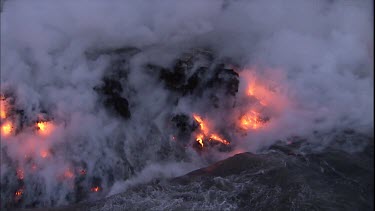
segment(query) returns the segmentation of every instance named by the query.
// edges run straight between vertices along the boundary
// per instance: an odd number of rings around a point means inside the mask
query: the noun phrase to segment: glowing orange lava
[[[18,189],[15,193],[15,199],[16,201],[20,200],[22,196],[24,191],[23,188]]]
[[[240,92],[245,96],[249,97],[249,108],[244,108],[247,110],[242,110],[237,123],[238,127],[244,130],[257,130],[265,126],[270,119],[272,114],[272,119],[275,119],[281,115],[284,110],[290,103],[287,96],[288,87],[282,83],[285,79],[282,71],[276,68],[262,68],[262,74],[257,76],[258,68],[256,67],[251,67],[240,72],[240,79],[246,85],[242,87]]]
[[[6,114],[5,110],[2,109],[4,108],[1,108],[0,113],[1,119],[5,119],[6,118]]]
[[[247,93],[248,95],[253,96],[255,95],[255,87],[253,83],[252,82],[247,91]]]
[[[92,193],[93,192],[97,192],[100,191],[100,187],[99,186],[95,186],[91,188]]]
[[[196,135],[196,142],[198,142],[203,149],[204,145],[204,141],[205,137],[209,137],[208,141],[216,141],[221,143],[227,145],[230,143],[218,135],[213,133],[210,133],[210,129],[200,116],[196,114],[193,114],[193,117],[199,124],[201,132]]]
[[[201,117],[195,114],[193,114],[193,118],[198,122],[201,130],[204,131],[205,131],[206,128],[204,123]]]
[[[23,191],[24,190],[20,189],[15,192],[15,196],[22,196]]]
[[[288,87],[285,82],[286,78],[284,71],[276,67],[259,69],[259,67],[248,67],[239,73],[240,75],[241,83],[245,84],[240,92],[247,96],[251,97],[254,101],[252,102],[254,106],[259,107],[266,107],[273,111],[273,115],[279,115],[291,103],[288,97]],[[262,74],[258,75],[257,72],[262,72]]]
[[[248,130],[249,129],[256,129],[260,128],[263,124],[263,122],[261,118],[260,119],[260,114],[257,112],[252,110],[248,113],[242,116],[240,120],[240,124],[241,128]]]
[[[8,105],[4,99],[3,100],[3,96],[0,102],[0,118],[3,119],[7,118],[7,113]]]
[[[268,90],[264,87],[258,84],[253,81],[252,80],[246,92],[248,96],[251,96],[255,98],[262,106],[265,106],[269,103],[266,103],[270,100],[266,100],[270,97],[270,91]]]
[[[204,137],[203,134],[198,134],[196,138],[196,141],[200,144],[202,148],[204,147],[203,140]]]
[[[11,122],[7,122],[5,123],[0,127],[2,127],[1,130],[3,135],[6,136],[10,135],[13,130],[13,126]]]
[[[5,119],[7,116],[5,109],[5,107],[4,109],[2,105],[1,107],[0,111],[0,115],[1,119]]]
[[[38,129],[38,133],[42,135],[49,135],[52,131],[53,127],[52,123],[44,121],[39,121],[41,122],[37,122],[36,125]]]
[[[220,142],[226,145],[230,144],[229,143],[227,140],[223,139],[216,134],[211,134],[210,139],[211,140],[219,141]]]

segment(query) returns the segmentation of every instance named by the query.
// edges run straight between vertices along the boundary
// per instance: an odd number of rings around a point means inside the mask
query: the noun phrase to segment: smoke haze
[[[10,117],[1,122],[12,121],[15,128],[11,135],[1,137],[2,160],[1,164],[2,206],[9,201],[13,201],[14,191],[23,186],[23,206],[53,206],[71,203],[84,199],[95,199],[124,190],[129,184],[147,181],[155,177],[167,177],[180,175],[237,152],[248,151],[254,152],[278,140],[285,140],[292,136],[310,137],[316,132],[329,134],[339,130],[351,129],[361,133],[372,135],[373,125],[373,3],[369,1],[300,0],[198,1],[117,1],[81,0],[77,1],[16,0],[4,2],[1,17],[1,93],[4,97],[4,105],[11,107]],[[172,69],[174,61],[193,49],[209,49],[198,58],[193,69],[188,75],[193,75],[199,65],[208,66],[208,73],[201,78],[208,81],[213,76],[212,67],[223,62],[231,65],[240,76],[237,95],[227,94],[220,84],[204,90],[197,94],[179,94],[168,89],[159,77],[158,68],[148,68],[149,64]],[[231,150],[214,150],[202,155],[189,145],[181,146],[173,140],[176,129],[171,126],[170,120],[173,115],[182,113],[188,115],[199,114],[207,121],[212,131],[221,132],[231,143]],[[105,53],[117,48],[130,48],[119,56],[124,59],[120,71],[127,73],[120,81],[122,87],[117,95],[128,100],[130,117],[124,119],[114,112],[109,111],[95,87],[103,86],[103,77],[115,75],[110,67],[118,59],[115,54]],[[238,131],[234,125],[239,116],[248,109],[260,107],[262,99],[268,106],[261,113],[271,118],[264,127],[244,133]],[[72,181],[64,178],[71,176],[66,171],[76,174],[83,170],[85,177],[75,176],[74,182],[87,189],[98,185],[104,191],[84,194],[72,187]],[[53,132],[45,136],[37,134],[32,125],[41,118],[52,123]],[[260,94],[256,99],[245,97],[250,82]],[[21,185],[16,171],[23,170],[24,178]],[[213,106],[211,96],[217,96],[219,105]],[[191,137],[183,143],[195,140]]]

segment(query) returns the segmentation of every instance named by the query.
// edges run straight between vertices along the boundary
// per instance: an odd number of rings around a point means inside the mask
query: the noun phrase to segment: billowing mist
[[[177,176],[239,152],[249,151],[255,152],[279,140],[287,141],[296,136],[325,145],[329,138],[313,138],[323,133],[330,137],[338,131],[349,130],[372,135],[373,121],[373,6],[371,1],[300,0],[166,1],[117,1],[81,0],[77,1],[16,0],[3,2],[1,18],[1,206],[55,206],[96,199],[123,191],[131,184],[148,181],[153,178]]]

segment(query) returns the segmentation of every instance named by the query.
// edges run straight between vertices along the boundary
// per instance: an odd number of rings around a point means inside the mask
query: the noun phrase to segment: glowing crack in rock
[[[196,141],[200,144],[203,149],[204,146],[203,141],[204,135],[202,134],[198,134],[196,138]]]
[[[95,186],[91,188],[91,191],[94,192],[99,192],[100,191],[100,187],[99,186]]]
[[[43,121],[41,121],[36,123],[36,127],[38,128],[38,133],[41,135],[46,136],[51,134],[54,126],[53,125],[51,122]]]
[[[24,190],[25,189],[21,188],[17,190],[14,195],[14,199],[17,203],[22,197],[24,192]]]
[[[0,118],[3,119],[7,118],[7,105],[5,101],[3,100],[1,100],[0,103]]]
[[[8,121],[9,122],[5,122],[1,127],[1,131],[3,136],[8,136],[12,133],[13,129],[13,125],[12,123]]]
[[[198,122],[201,130],[203,131],[207,130],[206,129],[205,125],[201,117],[196,114],[193,114],[193,118]]]
[[[223,139],[216,134],[211,134],[210,136],[210,140],[214,140],[226,145],[229,145],[230,144],[227,140]]]
[[[204,137],[208,137],[208,141],[214,141],[219,142],[226,145],[230,144],[228,141],[222,138],[217,134],[213,133],[210,132],[210,128],[207,126],[208,124],[204,122],[202,117],[196,114],[193,114],[193,117],[195,121],[199,123],[201,133],[198,133],[196,136],[196,142],[198,142],[203,149],[204,145],[204,142],[202,141],[206,138]]]

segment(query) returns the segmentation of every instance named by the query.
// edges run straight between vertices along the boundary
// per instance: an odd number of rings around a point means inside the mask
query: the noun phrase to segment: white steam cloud
[[[2,188],[1,201],[2,206],[14,202],[14,191],[22,187],[23,198],[20,206],[55,206],[104,196],[109,193],[117,193],[130,184],[149,180],[154,176],[176,176],[220,158],[226,157],[227,153],[214,152],[209,156],[202,156],[190,147],[180,149],[174,145],[169,121],[172,114],[182,113],[190,115],[196,113],[208,118],[214,126],[225,132],[233,144],[232,152],[245,151],[254,151],[279,139],[284,139],[292,135],[309,136],[315,131],[326,132],[350,128],[363,133],[370,133],[373,129],[373,13],[371,1],[300,0],[198,1],[117,1],[81,0],[77,1],[16,0],[4,2],[1,14],[1,91],[17,115],[11,120],[24,124],[21,131],[16,131],[10,136],[1,135],[2,158],[1,167]],[[219,98],[223,109],[210,108],[209,96],[198,97],[194,95],[176,97],[159,79],[157,70],[144,68],[149,64],[168,67],[184,53],[197,48],[211,49],[217,61],[230,61],[240,75],[239,91],[236,97]],[[112,58],[111,54],[104,54],[94,59],[87,58],[88,52],[124,47],[137,48],[137,52],[126,57],[127,78],[121,82],[123,87],[120,95],[128,100],[131,118],[125,120],[112,112],[108,112],[94,88],[100,85],[104,76],[111,74],[108,68]],[[228,123],[235,120],[248,101],[242,98],[248,87],[248,77],[255,76],[258,82],[274,90],[269,111],[271,119],[263,129],[245,134],[237,134]],[[53,133],[41,138],[30,125],[42,114],[54,124]],[[99,193],[86,193],[73,187],[70,180],[62,179],[68,170],[74,173],[85,170],[85,177],[74,176],[74,183],[86,189],[96,184],[103,190]],[[22,169],[24,176],[22,180],[16,175],[17,169]],[[48,150],[47,159],[40,156],[42,150]]]

